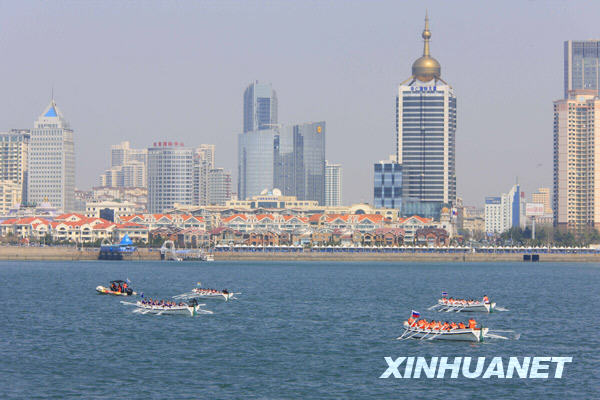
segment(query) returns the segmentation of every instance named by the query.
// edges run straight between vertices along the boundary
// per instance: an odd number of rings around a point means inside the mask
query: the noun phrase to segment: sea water
[[[97,262],[0,262],[0,398],[45,399],[83,398],[171,399],[188,398],[206,399],[433,398],[467,399],[600,398],[600,315],[598,301],[600,270],[598,264],[502,263],[447,263],[245,262]],[[573,357],[560,379],[450,379],[379,379],[387,367],[384,357],[401,357],[504,357]],[[199,280],[204,287],[241,292],[236,301],[209,300],[203,301],[214,314],[194,317],[138,314],[119,301],[133,298],[99,295],[93,289],[112,280],[129,278],[132,287],[146,296],[161,300],[191,290]],[[491,340],[482,343],[394,340],[403,333],[402,324],[412,310],[421,311],[421,317],[460,321],[473,315],[481,325],[499,330],[515,330],[519,339]],[[488,314],[438,313],[427,310],[444,291],[455,297],[480,297],[487,294],[493,302],[511,311]]]

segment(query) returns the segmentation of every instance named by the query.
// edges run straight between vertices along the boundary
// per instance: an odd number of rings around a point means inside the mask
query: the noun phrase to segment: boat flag
[[[412,318],[418,318],[420,317],[420,313],[418,311],[412,310]]]
[[[141,292],[141,298],[144,298],[144,294],[145,293]]]
[[[447,292],[446,291],[442,291],[442,296],[445,297],[447,296]]]

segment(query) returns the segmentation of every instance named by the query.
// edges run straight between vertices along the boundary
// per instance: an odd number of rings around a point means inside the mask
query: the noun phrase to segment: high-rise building
[[[194,149],[183,147],[183,143],[173,142],[155,142],[153,146],[148,148],[148,211],[152,213],[159,213],[168,208],[173,208],[175,204],[188,205],[193,205],[194,190],[193,185],[194,170],[193,166],[194,162]]]
[[[600,40],[586,40],[580,41],[570,40],[564,42],[564,98],[567,99],[571,90],[579,90],[584,89],[589,90],[593,90],[596,95],[600,95]]]
[[[27,197],[29,202],[40,204],[47,201],[53,206],[63,211],[70,211],[74,209],[75,195],[75,161],[73,131],[53,100],[36,121],[30,137],[29,154],[28,183]]]
[[[209,189],[209,172],[214,168],[215,150],[215,145],[209,144],[202,144],[195,149],[194,158],[194,205],[208,205],[210,196]]]
[[[208,179],[209,183],[209,196],[208,205],[225,205],[227,201],[231,200],[232,195],[231,192],[231,173],[221,168],[214,168],[209,171]]]
[[[485,202],[485,228],[487,233],[501,233],[506,231],[513,227],[517,227],[524,228],[526,223],[525,214],[525,208],[524,195],[520,190],[519,184],[515,184],[508,193],[505,193],[498,197],[486,197]]]
[[[119,144],[111,146],[111,168],[105,171],[100,177],[100,184],[103,186],[116,187],[146,187],[147,175],[147,149],[132,149],[129,141],[124,141]]]
[[[246,132],[238,135],[238,195],[240,200],[244,200],[260,194],[264,189],[271,190],[274,186],[274,169],[275,151],[279,144],[279,131],[272,129]]]
[[[394,208],[400,210],[402,207],[402,199],[403,195],[402,188],[403,173],[401,165],[397,163],[394,156],[390,156],[389,160],[384,160],[374,164],[374,206],[377,208]]]
[[[0,133],[0,180],[5,181],[10,181],[20,185],[21,189],[17,201],[27,203],[27,197],[28,158],[30,135],[30,130],[26,129],[12,129],[8,132],[4,132]]]
[[[443,204],[455,204],[456,198],[455,148],[456,114],[457,103],[453,88],[441,79],[441,67],[438,61],[431,57],[429,43],[431,35],[427,16],[422,36],[424,40],[424,48],[423,55],[413,63],[411,77],[399,85],[396,104],[397,128],[397,141],[396,158],[398,163],[402,165],[404,193],[403,206],[411,208],[411,212],[421,216],[438,218]]]
[[[569,98],[560,100],[554,102],[554,173],[553,208],[555,225],[575,231],[583,231],[591,228],[600,229],[600,147],[596,144],[600,143],[600,122],[596,119],[600,112],[600,101],[595,90],[576,90],[569,92]]]
[[[544,214],[549,215],[553,214],[551,202],[550,188],[538,188],[537,192],[532,193],[532,203],[543,204],[544,208]]]
[[[326,159],[325,172],[325,206],[342,206],[342,168],[341,164],[330,163]]]
[[[255,81],[248,86],[244,93],[243,133],[247,132],[268,129],[270,129],[276,125],[278,120],[277,113],[277,97],[276,93],[272,88],[271,84],[266,84]]]
[[[324,121],[307,123],[281,127],[278,144],[275,145],[274,187],[280,189],[285,196],[295,196],[299,200],[317,200],[321,205],[325,205],[325,157],[326,125]]]
[[[7,215],[10,209],[14,207],[15,205],[19,205],[22,194],[22,185],[11,180],[0,180],[0,215]]]

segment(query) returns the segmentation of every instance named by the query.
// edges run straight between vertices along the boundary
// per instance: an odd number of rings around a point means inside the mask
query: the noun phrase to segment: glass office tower
[[[399,164],[392,160],[382,161],[374,164],[374,206],[377,208],[394,208],[400,210],[402,207],[402,199],[403,195],[402,190],[402,165]]]
[[[283,195],[295,196],[300,200],[317,200],[321,206],[325,204],[325,145],[326,125],[324,121],[300,124],[282,127],[279,137],[278,146],[276,146],[275,163],[274,187],[280,189]]]
[[[238,195],[239,199],[244,200],[253,196],[259,195],[264,189],[272,190],[274,182],[274,169],[275,153],[276,149],[279,145],[279,131],[272,129],[267,130],[260,130],[243,133],[238,135]]]
[[[600,94],[599,71],[600,45],[600,40],[590,40],[578,41],[570,40],[564,42],[564,99],[568,98],[569,91],[585,89],[594,90],[597,96]]]
[[[248,86],[244,93],[244,100],[243,133],[247,132],[266,129],[272,129],[277,123],[277,97],[276,93],[272,88],[271,84],[266,84],[255,81]]]

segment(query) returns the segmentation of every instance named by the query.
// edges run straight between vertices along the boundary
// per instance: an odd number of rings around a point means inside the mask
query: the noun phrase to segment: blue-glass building
[[[277,97],[276,93],[272,88],[271,84],[266,84],[255,81],[248,86],[244,93],[244,101],[243,132],[247,132],[266,129],[272,129],[277,123]]]
[[[381,161],[374,164],[374,206],[378,208],[382,207],[393,208],[400,210],[402,209],[402,201],[403,193],[402,184],[403,174],[401,165],[393,161]]]
[[[238,197],[243,200],[250,197],[258,195],[265,189],[271,190],[274,186],[274,166],[275,156],[279,142],[279,131],[272,129],[266,130],[257,130],[239,134],[238,141]]]
[[[570,40],[564,42],[564,99],[568,98],[568,92],[571,90],[577,90],[586,89],[595,91],[596,95],[600,95],[600,84],[599,80],[600,70],[600,40],[588,40],[578,41]]]
[[[282,191],[283,195],[295,196],[300,200],[317,200],[321,205],[325,205],[325,149],[326,125],[324,121],[307,123],[283,127],[280,132],[275,157],[275,179],[274,186]]]

